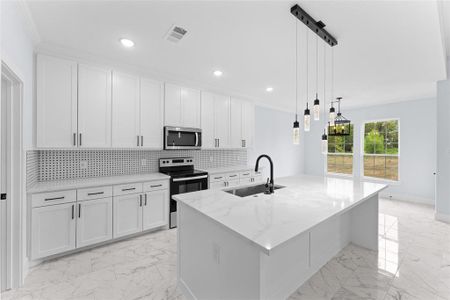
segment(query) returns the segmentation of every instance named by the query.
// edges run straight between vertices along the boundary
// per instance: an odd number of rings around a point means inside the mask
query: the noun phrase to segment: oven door
[[[193,192],[207,189],[208,181],[208,175],[206,174],[192,177],[174,178],[171,179],[170,192],[171,197],[170,202],[169,228],[175,228],[177,225],[176,210],[177,212],[177,202],[171,198],[172,196],[178,194]]]
[[[201,149],[202,140],[201,137],[201,129],[193,128],[172,127],[166,126],[164,129],[164,149],[168,150],[191,149]]]

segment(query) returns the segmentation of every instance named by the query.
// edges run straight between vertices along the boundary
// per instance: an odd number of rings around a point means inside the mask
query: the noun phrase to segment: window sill
[[[363,175],[362,180],[377,183],[382,183],[392,185],[399,185],[401,184],[400,180],[395,181],[395,180],[384,179],[380,178],[364,176]]]

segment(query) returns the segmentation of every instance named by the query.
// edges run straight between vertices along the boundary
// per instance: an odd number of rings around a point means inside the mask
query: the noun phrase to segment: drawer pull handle
[[[127,189],[122,189],[122,191],[131,191],[137,189],[135,188],[125,188]]]
[[[60,197],[48,198],[47,199],[46,197],[44,201],[48,201],[61,200],[65,199],[65,196]]]
[[[242,175],[246,176],[251,174],[250,173],[245,173]]]
[[[104,192],[91,192],[93,193],[89,193],[86,195],[91,196],[104,194]]]
[[[222,179],[224,177],[221,176],[219,177],[214,177],[214,179]]]
[[[237,177],[237,175],[229,175],[229,177]]]
[[[156,185],[152,185],[149,187],[153,188],[160,187],[162,186],[162,184],[158,184]]]

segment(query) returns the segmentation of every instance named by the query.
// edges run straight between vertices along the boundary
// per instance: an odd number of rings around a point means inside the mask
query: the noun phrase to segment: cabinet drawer
[[[65,191],[61,191],[44,193],[34,194],[31,196],[32,202],[32,207],[37,207],[44,206],[74,202],[76,201],[76,190],[69,190]]]
[[[147,182],[143,183],[143,191],[146,192],[158,190],[167,189],[169,188],[169,184],[168,180],[160,180],[162,181],[157,181]]]
[[[227,176],[226,175],[228,174],[214,174],[216,175],[211,175],[209,176],[210,180],[210,182],[216,182],[223,181],[227,180]]]
[[[225,188],[226,186],[224,181],[218,181],[214,182],[210,182],[209,187],[209,189],[218,189]]]
[[[248,171],[244,171],[239,173],[239,177],[242,179],[243,178],[249,178],[251,177],[253,172],[249,170]]]
[[[103,187],[98,187],[82,189],[77,190],[77,200],[79,201],[97,199],[105,198],[113,196],[112,195],[112,186],[101,186]]]
[[[238,180],[239,178],[239,173],[235,172],[237,173],[228,173],[226,179],[229,181],[234,180]]]
[[[141,193],[143,189],[143,184],[141,183],[131,183],[133,184],[129,184],[117,185],[113,187],[113,195],[115,196],[131,194],[137,193]]]

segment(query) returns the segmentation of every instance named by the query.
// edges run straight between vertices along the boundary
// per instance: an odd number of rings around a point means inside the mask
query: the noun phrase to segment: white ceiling
[[[255,99],[266,105],[291,110],[295,108],[295,22],[289,8],[296,2],[315,18],[322,21],[327,25],[326,29],[338,39],[339,44],[335,49],[335,95],[344,97],[343,107],[363,106],[435,96],[435,82],[445,78],[445,60],[436,1],[263,1],[205,1],[201,2],[181,1],[27,1],[41,39],[41,48],[58,47],[107,59],[122,64],[135,65],[162,74],[165,78],[182,79],[219,91],[225,91]],[[300,101],[304,100],[305,64],[305,28],[299,22],[300,52]],[[165,40],[164,36],[173,23],[186,28],[189,32],[181,43],[175,44]],[[315,88],[315,37],[310,33],[310,100]],[[118,42],[119,37],[127,37],[135,41],[134,49],[124,49]],[[216,68],[225,72],[221,78],[216,78],[211,74]],[[274,86],[274,91],[270,93],[265,92],[266,86]]]

